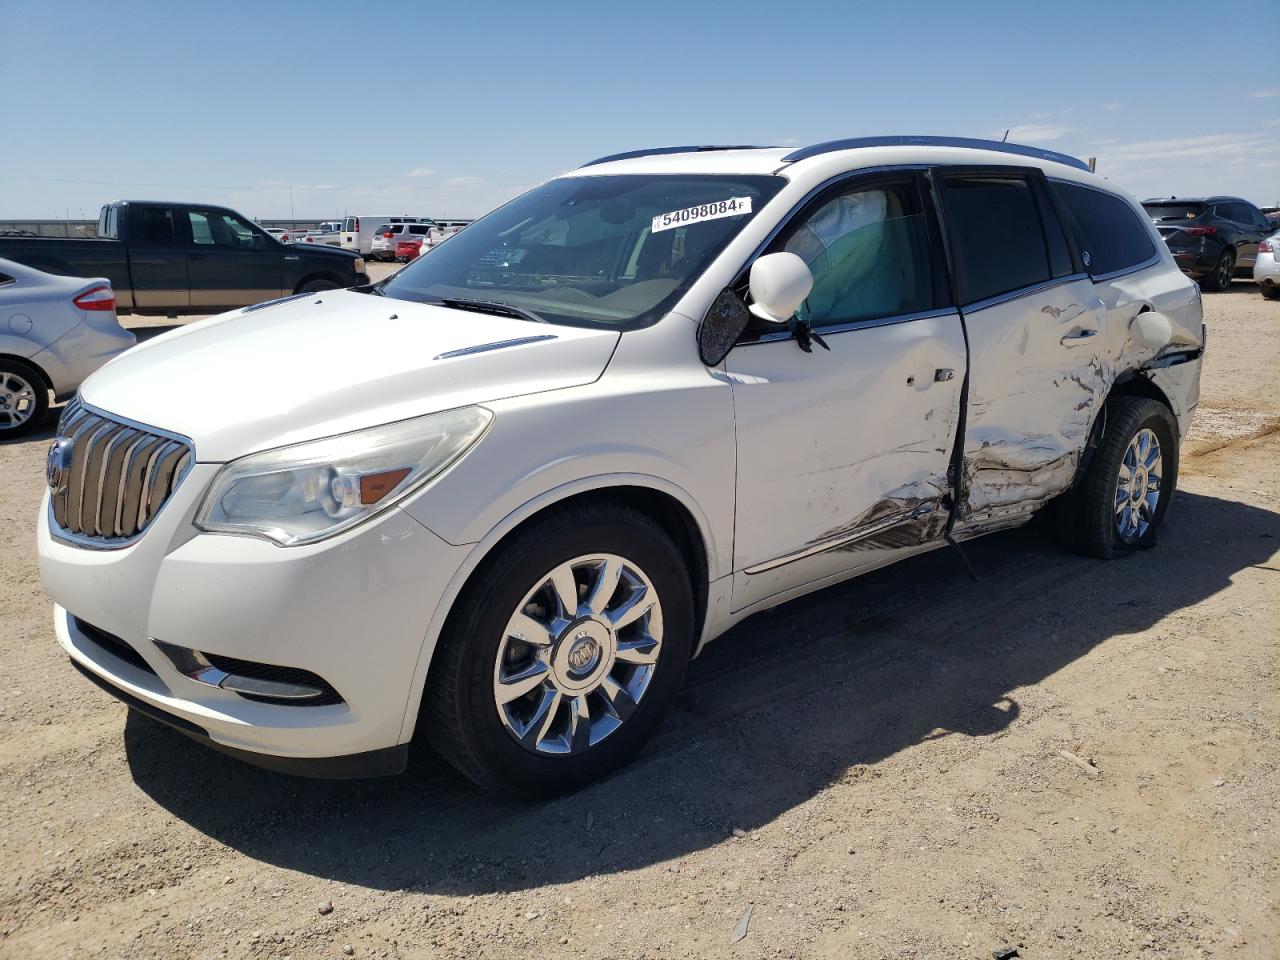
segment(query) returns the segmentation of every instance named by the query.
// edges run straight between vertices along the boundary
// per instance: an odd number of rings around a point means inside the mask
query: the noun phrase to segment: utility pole
[[[294,225],[296,225],[296,218],[294,210],[293,189],[291,184],[289,188],[290,201],[291,217],[291,221],[294,221]]]

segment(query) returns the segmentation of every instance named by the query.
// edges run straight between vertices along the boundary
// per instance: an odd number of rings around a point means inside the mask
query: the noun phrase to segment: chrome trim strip
[[[503,349],[532,343],[558,339],[558,335],[550,334],[544,334],[493,342],[447,351],[435,356],[434,360],[450,359]]]
[[[959,311],[965,314],[978,311],[993,306],[1072,282],[1083,280],[1093,280],[1087,273],[1076,273],[1066,276],[1053,279],[1014,290],[961,306]]]
[[[325,691],[307,685],[265,680],[229,673],[211,664],[201,651],[149,638],[181,674],[195,682],[237,693],[291,700],[306,700],[322,695]]]
[[[960,315],[955,307],[947,307],[914,313],[842,323],[831,326],[820,326],[812,328],[823,337],[835,334],[881,327],[921,320]],[[783,342],[795,338],[789,328],[765,333],[755,339],[739,341],[735,349],[763,343]]]
[[[814,543],[798,551],[745,568],[743,572],[748,575],[754,575],[769,571],[796,561],[848,545],[909,521],[934,512],[936,508],[931,504],[926,504],[870,523],[852,532]]]

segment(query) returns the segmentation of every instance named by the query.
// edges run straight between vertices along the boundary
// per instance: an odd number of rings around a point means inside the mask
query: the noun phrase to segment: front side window
[[[192,241],[196,246],[210,246],[223,249],[244,250],[252,249],[254,244],[254,232],[247,224],[228,213],[219,211],[203,211],[189,210],[188,215],[191,227]]]
[[[623,328],[643,325],[660,317],[786,181],[773,176],[670,175],[609,175],[560,178],[543,184],[486,216],[379,285],[378,292],[392,297],[423,302],[459,299],[494,301],[534,313],[552,323]]]
[[[963,303],[971,303],[1047,281],[1052,275],[1044,230],[1031,183],[1023,178],[977,175],[947,176],[944,205]]]
[[[849,189],[819,200],[815,208],[801,214],[772,249],[796,254],[807,263],[814,277],[814,287],[797,314],[816,328],[925,311],[934,307],[934,296],[926,226],[914,183]]]
[[[1095,277],[1131,268],[1150,259],[1157,253],[1147,227],[1128,203],[1119,197],[1082,185],[1058,181],[1053,186],[1070,211],[1084,235],[1085,244],[1090,253],[1089,270]]]

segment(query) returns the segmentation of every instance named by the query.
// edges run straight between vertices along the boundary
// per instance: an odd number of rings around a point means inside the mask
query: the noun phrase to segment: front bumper
[[[38,548],[42,578],[55,603],[55,629],[58,641],[76,665],[119,698],[212,745],[273,768],[326,776],[393,772],[403,761],[411,686],[437,602],[471,548],[448,545],[398,508],[329,541],[286,549],[256,538],[200,533],[190,520],[218,466],[197,463],[140,539],[117,551],[85,549],[55,538],[45,497],[38,522]],[[315,706],[263,702],[194,680],[180,672],[153,639],[221,656],[312,671],[334,686],[342,702]],[[77,626],[76,618],[125,642],[145,663],[145,670],[113,653]]]

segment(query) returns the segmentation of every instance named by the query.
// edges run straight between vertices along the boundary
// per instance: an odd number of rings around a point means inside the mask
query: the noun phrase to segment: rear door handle
[[[1070,347],[1078,346],[1089,342],[1098,335],[1098,330],[1094,329],[1084,329],[1075,334],[1069,334],[1062,337],[1060,343],[1065,346]]]

